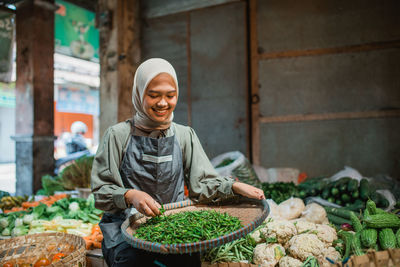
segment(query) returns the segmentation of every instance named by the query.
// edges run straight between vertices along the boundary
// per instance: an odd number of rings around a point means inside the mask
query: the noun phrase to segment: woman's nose
[[[156,104],[161,107],[168,105],[168,104],[164,98],[163,98]]]

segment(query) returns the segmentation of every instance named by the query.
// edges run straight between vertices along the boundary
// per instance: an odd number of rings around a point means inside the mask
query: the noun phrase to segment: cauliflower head
[[[292,222],[288,221],[283,221],[277,220],[275,221],[269,222],[265,227],[260,230],[262,235],[264,236],[266,240],[269,238],[276,238],[277,242],[281,244],[286,244],[293,236],[297,234],[297,232],[296,228]]]
[[[257,245],[254,250],[253,256],[253,260],[255,264],[259,264],[260,267],[272,267],[276,265],[279,261],[279,260],[287,254],[285,254],[285,250],[280,244],[274,243],[276,244],[269,244],[263,243]]]
[[[295,258],[288,256],[283,256],[279,261],[279,267],[301,267],[302,263],[303,262]]]
[[[308,256],[313,256],[317,257],[321,255],[323,250],[326,246],[325,243],[320,240],[319,239],[316,234],[310,234],[304,233],[306,234],[295,235],[297,236],[292,237],[288,243],[289,247],[288,249],[291,255],[303,261],[307,259]]]
[[[333,265],[325,258],[328,258],[335,262],[339,262],[341,258],[341,256],[339,252],[333,247],[329,247],[324,249],[322,255],[318,255],[317,259],[320,265],[320,267],[329,267]]]
[[[255,230],[249,234],[251,239],[257,244],[261,243],[265,241],[263,238],[263,236],[260,231],[260,229],[257,229]]]
[[[293,223],[295,226],[298,234],[304,233],[308,233],[317,229],[316,224],[303,220],[297,220]]]
[[[333,241],[337,239],[337,233],[335,229],[328,225],[321,224],[317,224],[316,226],[317,234],[318,238],[329,245],[330,246],[331,246]]]

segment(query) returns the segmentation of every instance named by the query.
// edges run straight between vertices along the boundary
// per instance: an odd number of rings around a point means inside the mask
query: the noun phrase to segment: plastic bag
[[[280,210],[278,207],[278,205],[272,199],[268,199],[266,200],[269,206],[269,213],[267,218],[266,219],[266,220],[270,218],[278,220],[281,219]]]
[[[299,198],[290,198],[285,201],[281,203],[278,205],[280,217],[287,220],[291,220],[299,217],[302,213],[305,207],[303,200]]]
[[[337,208],[343,207],[341,206],[336,204],[323,199],[319,197],[309,197],[305,199],[306,206],[307,205],[312,203],[316,203],[319,204],[323,206],[327,206]]]
[[[223,176],[232,176],[237,177],[239,181],[261,188],[261,182],[257,176],[252,166],[248,160],[241,152],[237,151],[229,152],[220,155],[212,159],[211,162],[214,167],[219,174]]]
[[[396,203],[396,200],[393,194],[390,190],[386,189],[379,189],[381,190],[376,190],[377,193],[379,193],[387,199],[389,203],[389,205],[386,209],[385,207],[385,211],[389,211],[393,209]]]
[[[261,182],[271,183],[280,182],[292,182],[296,184],[298,184],[298,179],[300,172],[298,169],[292,168],[269,168],[267,169],[257,165],[253,165],[253,167],[258,177]]]
[[[345,166],[344,169],[335,174],[331,177],[330,176],[329,181],[335,181],[343,177],[350,177],[359,181],[357,182],[360,182],[363,177],[357,170],[348,166]]]
[[[327,215],[327,214],[324,208],[320,205],[316,203],[311,203],[306,205],[303,212],[302,213],[300,218],[305,220],[309,222],[312,222],[317,224],[321,224],[326,223],[328,222]]]

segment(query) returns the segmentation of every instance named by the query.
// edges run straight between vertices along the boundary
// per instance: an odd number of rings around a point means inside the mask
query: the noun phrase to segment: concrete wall
[[[0,163],[4,163],[15,162],[15,141],[10,138],[15,135],[15,108],[0,107]]]
[[[246,31],[245,2],[237,2],[217,6],[182,12],[170,15],[145,19],[142,31],[142,58],[161,57],[170,61],[177,71],[180,92],[178,104],[175,113],[175,122],[193,126],[207,154],[210,158],[229,151],[238,150],[243,153],[247,153],[247,70]]]
[[[259,65],[260,101],[260,116],[277,116],[299,114],[318,114],[342,112],[361,112],[400,109],[400,50],[398,44],[400,40],[400,2],[395,0],[382,2],[377,0],[355,1],[332,0],[327,1],[307,0],[303,1],[271,0],[267,1],[259,0],[257,27],[259,49],[263,57]],[[261,162],[264,167],[296,167],[312,176],[331,175],[346,165],[356,168],[364,175],[369,176],[381,173],[400,178],[400,118],[389,118],[293,122],[261,124]],[[301,54],[306,50],[318,52],[311,56]],[[276,56],[286,54],[290,56]]]

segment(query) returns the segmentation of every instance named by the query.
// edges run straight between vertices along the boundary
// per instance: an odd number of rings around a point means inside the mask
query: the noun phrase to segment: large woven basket
[[[13,262],[14,266],[24,263],[34,264],[39,258],[46,257],[51,262],[54,255],[61,252],[67,255],[64,259],[47,266],[81,267],[86,267],[86,254],[85,241],[80,237],[75,235],[63,233],[43,233],[39,234],[35,234],[22,236],[4,240],[0,240],[0,267],[6,262]]]
[[[241,220],[243,227],[233,232],[217,238],[193,243],[169,244],[164,244],[142,240],[134,237],[135,230],[149,218],[139,214],[125,220],[121,227],[124,239],[133,247],[153,252],[156,252],[166,254],[176,254],[189,253],[207,250],[228,243],[245,236],[252,231],[263,222],[269,213],[269,207],[266,201],[251,200],[247,199],[248,200],[243,200],[239,203],[216,206],[217,205],[200,205],[196,204],[190,200],[174,203],[164,205],[165,215],[187,211],[204,210],[214,210],[223,213],[227,213],[232,216],[239,218]]]

